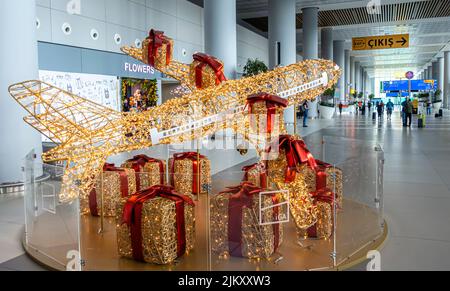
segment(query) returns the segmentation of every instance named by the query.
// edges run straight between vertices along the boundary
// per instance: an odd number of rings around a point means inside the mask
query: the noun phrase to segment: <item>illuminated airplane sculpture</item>
[[[30,116],[23,118],[26,122],[59,145],[43,155],[43,162],[65,161],[66,167],[60,201],[69,201],[78,197],[87,198],[95,180],[100,174],[107,158],[116,154],[148,148],[160,144],[167,144],[186,141],[204,137],[226,128],[229,121],[233,121],[233,130],[240,133],[249,113],[245,108],[248,95],[264,92],[286,98],[292,106],[307,100],[312,100],[337,83],[342,71],[332,61],[322,60],[308,60],[288,66],[276,68],[272,71],[251,77],[223,82],[217,86],[201,90],[190,87],[192,92],[181,97],[170,100],[159,106],[142,113],[121,113],[40,81],[27,81],[10,86],[9,91],[16,101],[29,112]],[[155,68],[189,86],[189,66],[173,60],[169,66]],[[122,49],[127,54],[143,62],[142,49],[127,47]]]

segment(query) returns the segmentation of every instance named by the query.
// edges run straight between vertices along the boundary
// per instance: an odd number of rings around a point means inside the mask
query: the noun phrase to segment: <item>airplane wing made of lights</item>
[[[323,60],[309,60],[281,68],[259,75],[238,80],[229,80],[215,87],[199,90],[191,88],[192,92],[181,97],[170,100],[161,105],[141,113],[121,113],[40,81],[27,81],[10,86],[9,93],[31,114],[23,120],[59,145],[43,155],[44,162],[63,161],[67,164],[60,196],[60,201],[69,201],[80,196],[84,198],[88,195],[96,178],[100,175],[104,163],[109,156],[150,147],[160,144],[179,143],[207,136],[225,128],[230,128],[245,135],[242,129],[247,121],[246,99],[250,95],[263,92],[280,96],[287,99],[290,105],[299,104],[305,100],[312,100],[337,83],[341,73],[340,69],[331,61]],[[174,61],[166,68],[155,68],[187,85],[189,65]],[[142,61],[141,54],[137,48],[123,48],[124,52],[137,59]]]

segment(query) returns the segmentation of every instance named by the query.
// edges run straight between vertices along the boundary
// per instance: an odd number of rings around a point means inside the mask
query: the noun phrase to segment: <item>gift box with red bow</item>
[[[261,188],[267,188],[268,186],[268,179],[267,174],[264,163],[257,163],[255,164],[243,167],[241,171],[245,172],[243,180],[244,182],[248,182],[253,184]]]
[[[134,170],[130,169],[117,168],[112,164],[105,164],[102,175],[97,180],[92,190],[89,195],[89,201],[88,199],[90,213],[94,216],[101,216],[102,194],[103,192],[103,215],[106,217],[114,217],[116,212],[116,207],[117,203],[120,199],[128,197],[136,192],[136,182]]]
[[[219,85],[223,82],[227,80],[224,74],[224,64],[219,60],[212,56],[202,53],[198,53],[193,56],[194,60],[190,67],[190,83],[198,89],[205,89]]]
[[[158,185],[139,192],[127,199],[123,199],[118,205],[116,214],[117,226],[118,251],[120,256],[142,262],[157,264],[168,264],[173,263],[176,259],[181,257],[194,248],[195,240],[195,222],[194,203],[189,197],[178,194],[173,187]]]
[[[145,190],[145,189],[155,185],[162,185],[166,184],[166,165],[165,161],[157,159],[151,158],[145,155],[138,155],[131,159],[126,161],[122,166],[123,168],[127,168],[135,170],[136,175],[137,191]]]
[[[164,32],[156,31],[152,29],[149,34],[149,36],[143,41],[142,45],[143,59],[145,63],[150,65],[156,68],[163,68],[167,66],[171,63],[173,57],[174,45],[173,40],[164,35]]]
[[[317,220],[311,227],[304,229],[297,228],[298,237],[302,238],[307,238],[328,239],[333,236],[334,230],[334,224],[335,210],[337,210],[336,196],[330,189],[326,188],[321,188],[321,189],[312,193],[313,201],[315,208]]]
[[[271,257],[281,245],[283,236],[283,231],[282,224],[272,224],[262,225],[260,222],[259,213],[260,209],[267,209],[262,211],[262,217],[263,221],[277,222],[282,208],[278,205],[284,201],[284,197],[278,194],[268,195],[260,195],[263,189],[247,182],[245,182],[238,186],[228,188],[214,197],[211,202],[211,223],[212,249],[214,253],[223,256],[243,257],[253,259],[262,259]]]
[[[185,195],[189,195],[208,194],[211,187],[211,166],[208,158],[195,152],[187,152],[185,153],[179,153],[174,155],[173,158],[169,159],[169,165],[170,181],[171,185],[175,187],[176,191]]]
[[[285,133],[286,131],[284,121],[284,111],[288,104],[287,100],[277,96],[264,93],[249,96],[247,100],[247,105],[249,110],[250,126],[251,131],[255,134],[266,136],[277,136]]]

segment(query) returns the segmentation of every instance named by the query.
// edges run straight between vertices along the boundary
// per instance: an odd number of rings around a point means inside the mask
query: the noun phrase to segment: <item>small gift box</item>
[[[136,192],[136,182],[134,170],[130,169],[117,168],[112,164],[105,164],[102,175],[98,178],[93,190],[89,193],[89,207],[91,215],[96,216],[101,215],[101,201],[102,197],[101,194],[103,191],[103,208],[105,217],[114,217],[116,212],[116,206],[118,201],[131,195]]]
[[[173,40],[164,35],[164,32],[152,30],[150,32],[149,37],[144,40],[142,46],[143,55],[143,59],[145,63],[157,68],[163,68],[167,66],[171,63],[173,56],[174,44]]]
[[[178,194],[173,187],[158,185],[137,193],[129,198],[122,200],[117,208],[116,218],[118,223],[117,228],[118,250],[120,256],[142,262],[157,264],[170,264],[180,257],[194,248],[195,240],[195,222],[194,203],[189,197]]]
[[[261,188],[267,188],[268,184],[267,175],[267,173],[265,169],[265,165],[262,163],[257,163],[255,164],[243,167],[241,171],[245,172],[243,180],[244,182],[248,182],[253,184]]]
[[[155,185],[164,185],[166,182],[166,178],[165,174],[166,170],[166,165],[164,161],[157,159],[151,158],[145,155],[138,155],[133,158],[127,161],[122,165],[123,168],[127,168],[135,170],[136,175],[137,191],[140,191]]]
[[[324,177],[322,177],[321,180],[316,181],[316,188],[311,192],[314,192],[320,189],[325,188],[331,189],[335,192],[336,200],[337,205],[339,209],[343,209],[343,171],[339,168],[335,167],[332,165],[319,160],[315,160],[317,161],[319,171],[325,172],[325,177],[326,181],[324,181]],[[320,179],[320,178],[317,174],[315,179]]]
[[[170,173],[171,185],[175,187],[176,191],[185,195],[189,195],[208,194],[211,186],[211,169],[210,162],[207,157],[194,152],[183,153],[175,154],[169,161],[170,168],[169,169]]]
[[[313,202],[316,211],[317,221],[314,225],[306,229],[297,229],[298,236],[301,238],[307,238],[328,239],[333,236],[334,228],[334,224],[335,200],[335,195],[330,189],[326,188],[321,189],[311,194],[313,198]]]
[[[284,111],[288,104],[287,100],[277,96],[264,93],[249,96],[247,100],[247,105],[249,109],[250,123],[250,127],[253,132],[257,134],[266,136],[279,135],[286,132],[284,121]]]
[[[259,218],[260,209],[267,209],[262,211],[263,221],[278,221],[278,216],[280,212],[280,206],[272,207],[280,204],[284,198],[280,195],[261,195],[261,202],[259,197],[262,189],[248,182],[245,182],[240,185],[235,187],[230,187],[213,198],[211,202],[211,223],[212,249],[216,254],[223,255],[229,255],[235,257],[243,257],[253,259],[259,259],[268,258],[274,254],[282,243],[283,231],[282,225],[278,223],[265,225],[261,225]]]
[[[198,53],[193,56],[194,60],[190,68],[190,83],[199,89],[204,89],[220,85],[223,82],[227,80],[224,74],[224,65],[221,61],[217,59],[212,56],[202,53]]]

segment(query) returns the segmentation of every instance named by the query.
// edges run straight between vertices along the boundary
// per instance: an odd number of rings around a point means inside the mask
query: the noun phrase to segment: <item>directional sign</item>
[[[353,38],[352,43],[353,50],[371,50],[384,49],[405,48],[409,48],[409,34],[399,34],[397,35],[373,36],[365,37]]]

